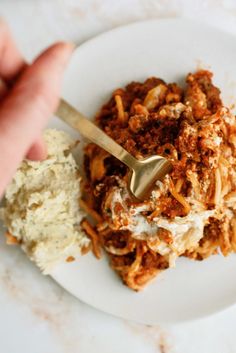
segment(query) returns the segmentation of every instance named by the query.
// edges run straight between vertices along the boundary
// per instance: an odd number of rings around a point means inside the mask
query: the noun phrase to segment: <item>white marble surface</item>
[[[236,306],[224,312],[196,322],[182,324],[170,327],[150,327],[124,321],[102,313],[82,303],[63,290],[49,278],[42,276],[39,272],[25,257],[18,248],[7,247],[1,238],[0,248],[0,353],[91,353],[95,352],[112,353],[142,353],[232,353],[236,352],[236,338],[235,334],[236,320]],[[43,48],[54,41],[63,39],[79,43],[101,32],[119,25],[148,18],[156,18],[186,16],[204,21],[236,34],[236,1],[232,0],[123,0],[117,1],[105,0],[0,0],[0,15],[7,19],[24,54],[29,60]]]

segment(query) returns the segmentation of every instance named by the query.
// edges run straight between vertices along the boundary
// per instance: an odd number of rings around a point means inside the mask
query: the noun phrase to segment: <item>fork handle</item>
[[[61,99],[57,110],[55,114],[62,120],[70,126],[76,130],[82,135],[89,140],[99,146],[118,159],[126,165],[131,169],[135,169],[138,161],[129,153],[112,139],[93,123],[83,116],[83,114],[78,111],[71,105],[63,99]]]

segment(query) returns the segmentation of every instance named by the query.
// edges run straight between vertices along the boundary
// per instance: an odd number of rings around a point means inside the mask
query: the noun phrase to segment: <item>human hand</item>
[[[62,75],[66,64],[72,53],[74,46],[68,43],[57,43],[42,53],[31,65],[27,65],[17,48],[7,26],[4,22],[0,21],[0,198],[15,172],[18,166],[24,157],[35,160],[45,159],[46,155],[46,150],[41,135],[42,130],[46,125],[49,118],[56,109],[58,105],[61,81]]]

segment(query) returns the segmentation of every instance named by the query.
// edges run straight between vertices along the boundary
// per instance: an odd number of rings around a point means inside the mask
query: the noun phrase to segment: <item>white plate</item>
[[[223,95],[227,103],[236,95],[236,85],[234,79],[236,75],[236,38],[232,36],[201,24],[180,20],[158,20],[136,23],[107,32],[87,42],[78,48],[75,53],[65,76],[63,96],[89,117],[93,116],[103,102],[104,103],[114,89],[133,80],[143,80],[150,76],[160,77],[169,82],[182,81],[188,72],[196,70],[199,64],[209,67],[215,74],[214,81],[222,89]],[[110,268],[105,257],[100,262],[91,255],[82,257],[78,262],[62,265],[56,268],[53,274],[54,279],[70,292],[83,301],[99,309],[117,316],[147,324],[169,323],[198,318],[223,309],[236,302],[236,256],[232,255],[227,258],[220,256],[215,256],[203,262],[195,262],[184,258],[178,259],[176,269],[167,270],[155,279],[146,289],[139,293],[135,293],[123,285],[118,277]],[[55,118],[53,125],[71,131]]]

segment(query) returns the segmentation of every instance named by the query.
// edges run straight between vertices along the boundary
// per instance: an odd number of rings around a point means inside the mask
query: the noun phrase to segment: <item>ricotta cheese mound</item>
[[[24,160],[18,169],[11,183],[7,188],[5,196],[6,203],[2,213],[4,222],[10,234],[15,237],[31,260],[33,260],[45,274],[50,273],[55,265],[67,259],[72,259],[81,254],[81,250],[89,246],[89,240],[80,228],[80,223],[84,215],[79,206],[79,198],[81,194],[80,185],[81,177],[79,173],[77,164],[71,152],[76,143],[67,133],[53,129],[49,129],[44,131],[44,138],[47,145],[48,153],[47,159],[40,162],[36,161]]]
[[[193,250],[197,248],[204,234],[204,226],[208,224],[210,217],[216,217],[216,209],[200,211],[198,210],[191,210],[187,216],[183,217],[176,217],[172,220],[164,217],[155,217],[152,221],[148,221],[147,217],[141,214],[143,212],[148,211],[150,206],[148,203],[142,205],[128,207],[126,201],[129,197],[128,190],[124,188],[114,188],[110,195],[111,207],[110,206],[111,215],[110,213],[111,219],[110,226],[116,229],[128,230],[132,233],[132,237],[139,240],[147,241],[150,248],[154,251],[168,258],[170,268],[171,267],[175,267],[175,260],[187,250]],[[173,239],[170,245],[165,241],[160,240],[152,245],[153,240],[157,239],[157,235],[160,228],[162,228],[170,232]],[[158,199],[162,192],[166,192],[163,182],[158,181],[156,189],[153,190],[152,195],[152,199]],[[118,203],[121,207],[117,213],[116,206]]]

